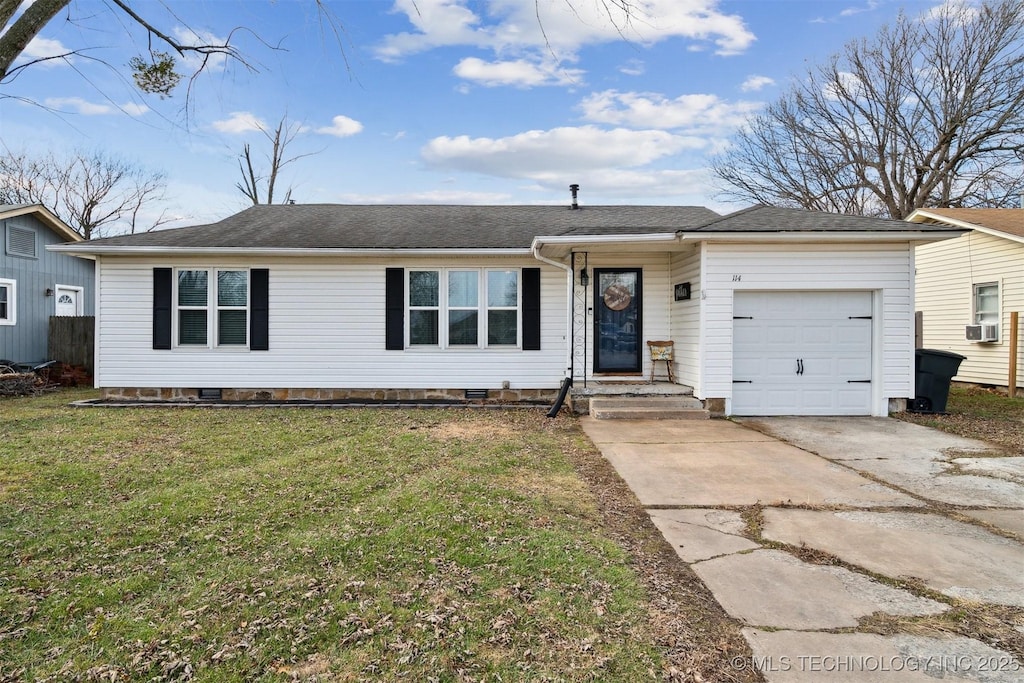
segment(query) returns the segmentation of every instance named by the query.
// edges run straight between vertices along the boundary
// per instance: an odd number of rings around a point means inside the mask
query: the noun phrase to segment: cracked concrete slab
[[[976,640],[962,636],[932,637],[899,634],[891,636],[863,633],[827,633],[784,630],[771,632],[748,628],[742,631],[753,652],[753,664],[760,670],[768,683],[800,683],[826,680],[832,683],[851,683],[869,681],[879,683],[930,682],[953,679],[981,683],[1019,683],[1024,677],[1024,664],[1010,655]],[[751,665],[735,658],[730,664],[738,669]]]
[[[936,515],[908,512],[876,512],[864,511],[844,512],[768,509],[764,511],[765,522],[763,532],[765,538],[798,546],[803,544],[833,554],[850,563],[889,577],[918,577],[929,587],[953,597],[1024,607],[1024,572],[1022,566],[1024,547],[1021,543],[1002,537],[970,524],[958,522]]]
[[[890,587],[861,574],[840,567],[809,564],[781,550],[758,550],[750,553],[729,555],[695,563],[692,567],[728,614],[752,626],[791,629],[824,629],[857,627],[859,618],[878,612],[903,616],[931,615],[940,613],[948,607],[936,601],[918,597],[906,591]]]
[[[673,443],[677,444],[698,443],[759,442],[774,441],[773,437],[746,428],[727,420],[598,420],[584,416],[581,421],[589,438],[596,444],[613,443]]]
[[[669,510],[647,510],[650,518],[681,559],[689,563],[723,555],[759,548],[758,544],[742,536],[745,525],[740,513],[734,511],[709,509],[689,509]]]
[[[868,474],[921,497],[955,505],[1017,507],[1024,498],[1024,481],[995,474],[997,468],[1004,472],[1012,471],[1013,465],[984,464],[980,461],[1016,460],[1012,458],[956,458],[981,463],[964,469],[966,473],[954,474],[952,458],[971,451],[982,452],[992,451],[990,445],[978,440],[968,439],[888,418],[852,417],[773,417],[743,419],[742,423],[784,440],[793,445]]]
[[[837,504],[864,507],[887,506],[918,506],[919,501],[799,449],[776,441],[756,442],[661,444],[609,443],[601,445],[601,451],[636,494],[644,506],[690,506],[767,504],[778,503],[807,504]]]
[[[974,458],[968,457],[956,458],[951,461],[964,472],[1002,479],[1024,485],[1024,457],[1015,456],[1013,457],[996,457]]]
[[[1009,510],[980,510],[962,511],[963,514],[993,525],[1003,530],[1008,531],[1024,539],[1024,509],[1011,509]]]

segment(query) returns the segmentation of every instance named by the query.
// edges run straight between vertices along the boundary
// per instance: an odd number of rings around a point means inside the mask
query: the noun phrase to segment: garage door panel
[[[872,322],[870,318],[873,298],[870,292],[821,292],[736,292],[734,296],[734,319],[733,374],[733,409],[734,414],[761,415],[805,414],[810,415],[871,414],[871,385],[862,381],[871,379]]]

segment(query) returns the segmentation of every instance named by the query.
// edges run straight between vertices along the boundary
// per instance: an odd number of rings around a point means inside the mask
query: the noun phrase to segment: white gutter
[[[565,344],[566,348],[566,376],[571,378],[572,372],[572,360],[573,346],[572,342],[573,324],[573,308],[574,304],[573,293],[574,272],[572,264],[565,264],[540,255],[540,249],[543,243],[540,238],[535,238],[531,250],[533,257],[542,262],[563,270],[567,273],[567,312]]]
[[[677,241],[677,231],[662,233],[627,234],[603,235],[553,236],[547,237],[535,237],[534,242],[535,248],[538,244],[559,245],[573,245],[577,244],[584,245],[625,243]]]
[[[918,242],[938,241],[959,237],[961,232],[957,230],[943,231],[859,232],[826,231],[760,232],[679,232],[679,239],[684,240],[711,242],[767,242],[771,243],[824,242],[830,243],[845,242]]]
[[[530,256],[534,253],[528,248],[501,249],[497,248],[473,249],[425,249],[407,248],[397,249],[375,248],[304,248],[300,249],[244,247],[177,247],[155,246],[112,246],[92,245],[85,242],[77,244],[67,244],[47,245],[47,250],[75,255],[162,256],[203,255],[249,255],[272,256],[355,256],[362,257],[373,256],[382,257],[405,256],[467,256],[471,257],[486,256],[517,257]]]

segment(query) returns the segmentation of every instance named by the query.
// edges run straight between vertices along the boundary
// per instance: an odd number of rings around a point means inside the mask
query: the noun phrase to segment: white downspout
[[[574,276],[572,264],[565,264],[540,255],[540,242],[534,240],[531,250],[533,257],[537,260],[563,270],[567,273],[567,314],[565,339],[566,345],[566,376],[571,378],[572,356],[573,308],[574,304],[573,291],[573,282]]]

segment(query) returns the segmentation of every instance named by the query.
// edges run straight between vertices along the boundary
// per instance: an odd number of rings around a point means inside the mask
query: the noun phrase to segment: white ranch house
[[[253,207],[213,224],[56,246],[54,250],[96,260],[97,328],[96,384],[109,398],[326,400],[463,398],[552,400],[566,376],[576,385],[646,382],[651,370],[647,340],[674,342],[673,378],[715,413],[742,415],[801,414],[886,415],[914,393],[914,254],[916,245],[959,236],[957,228],[763,207],[720,216],[705,208],[673,206],[427,206],[284,205]]]

